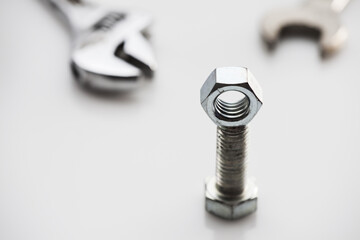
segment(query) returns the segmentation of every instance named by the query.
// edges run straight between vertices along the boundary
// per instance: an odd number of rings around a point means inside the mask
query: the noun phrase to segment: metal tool
[[[290,33],[300,33],[311,35],[317,37],[320,43],[321,53],[324,57],[330,56],[341,48],[347,39],[348,35],[347,31],[340,21],[339,15],[351,0],[307,0],[304,4],[297,8],[288,8],[272,11],[264,18],[262,28],[262,34],[263,38],[270,48],[273,48],[278,40],[283,34]]]
[[[247,125],[257,113],[262,105],[262,95],[261,90],[254,77],[247,68],[237,67],[216,68],[210,75],[204,84],[201,89],[201,104],[203,108],[212,121],[217,125],[217,151],[216,176],[208,179],[205,186],[206,190],[205,197],[206,210],[215,215],[229,220],[240,218],[254,212],[257,208],[257,187],[245,177],[246,167]]]
[[[71,57],[71,66],[77,80],[84,86],[98,90],[127,90],[135,88],[139,85],[140,80],[152,76],[153,72],[156,67],[156,63],[152,49],[146,37],[146,31],[151,22],[151,17],[143,13],[135,12],[126,12],[97,6],[81,0],[45,0],[60,11],[70,27],[73,35],[73,45]]]

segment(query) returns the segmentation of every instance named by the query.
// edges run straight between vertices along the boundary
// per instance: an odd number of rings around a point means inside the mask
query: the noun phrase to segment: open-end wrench
[[[282,9],[271,12],[264,18],[262,28],[262,34],[263,38],[270,48],[273,48],[280,37],[288,31],[298,33],[309,33],[314,34],[319,38],[321,53],[324,57],[331,55],[340,49],[347,39],[348,35],[347,31],[341,24],[339,16],[342,11],[351,0],[307,0],[304,4],[297,8]]]
[[[87,3],[82,0],[45,0],[60,11],[70,27],[73,37],[73,44],[71,56],[71,66],[76,78],[82,85],[98,90],[124,91],[135,88],[139,85],[140,80],[151,76],[156,67],[156,63],[152,49],[146,37],[146,31],[151,22],[151,18],[147,14],[136,12],[124,12],[102,7]]]

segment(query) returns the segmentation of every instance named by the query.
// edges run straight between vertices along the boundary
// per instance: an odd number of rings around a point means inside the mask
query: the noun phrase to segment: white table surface
[[[229,0],[219,1],[109,0],[96,2],[122,7],[147,10],[156,18],[152,30],[152,40],[159,62],[159,69],[153,81],[132,94],[121,97],[96,96],[80,89],[73,79],[68,65],[70,40],[67,29],[51,11],[38,1],[16,0],[0,2],[0,236],[0,240],[99,239],[285,239],[360,239],[360,93],[360,27],[360,1],[353,1],[341,16],[350,33],[349,41],[340,53],[327,61],[320,60],[317,43],[304,39],[285,40],[271,55],[265,51],[259,36],[260,19],[266,11],[283,6],[295,6],[300,0],[249,1]],[[209,73],[217,66],[248,66],[264,89],[264,106],[252,123],[250,131],[249,175],[256,177],[259,188],[258,212],[244,219],[233,222],[222,221],[204,211],[204,178],[215,173],[215,126],[202,110],[199,101],[199,90]]]

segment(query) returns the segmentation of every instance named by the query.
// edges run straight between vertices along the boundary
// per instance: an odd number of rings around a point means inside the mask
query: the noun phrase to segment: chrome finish
[[[322,4],[326,6],[330,6],[331,9],[336,12],[341,13],[339,12],[343,11],[350,1],[351,0],[309,0],[308,3],[309,4]]]
[[[262,36],[265,42],[268,44],[269,48],[274,48],[278,40],[282,34],[287,32],[309,34],[319,38],[320,47],[322,56],[326,57],[331,55],[338,51],[345,43],[348,37],[347,31],[340,21],[340,12],[346,7],[350,0],[309,0],[302,5],[296,8],[286,8],[273,11],[266,15],[262,24]]]
[[[150,25],[151,19],[149,15],[138,12],[127,12],[110,9],[94,5],[81,0],[46,0],[59,11],[70,27],[73,37],[73,45],[71,57],[71,66],[74,73],[79,82],[86,87],[92,88],[97,90],[124,91],[129,90],[137,87],[143,78],[151,77],[156,67],[156,61],[151,47],[145,35],[146,31]]]
[[[205,205],[207,211],[219,217],[232,220],[243,217],[255,211],[257,207],[257,187],[250,181],[246,178],[247,140],[246,142],[248,129],[246,125],[250,122],[257,113],[262,105],[262,92],[254,77],[247,68],[237,67],[216,68],[210,75],[204,84],[201,89],[201,105],[210,118],[217,126],[216,176],[208,179],[205,186]],[[220,98],[224,92],[235,92],[242,93],[244,97],[233,102],[229,102]]]

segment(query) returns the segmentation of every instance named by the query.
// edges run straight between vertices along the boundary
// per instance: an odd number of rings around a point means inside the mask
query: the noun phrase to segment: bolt
[[[216,176],[207,179],[205,186],[205,206],[207,211],[221,218],[232,220],[243,217],[253,212],[257,209],[257,187],[250,181],[246,179],[247,137],[248,128],[247,125],[257,113],[262,105],[262,97],[261,90],[254,77],[247,68],[239,67],[225,67],[215,69],[210,75],[204,84],[201,89],[201,105],[210,118],[217,126]]]

